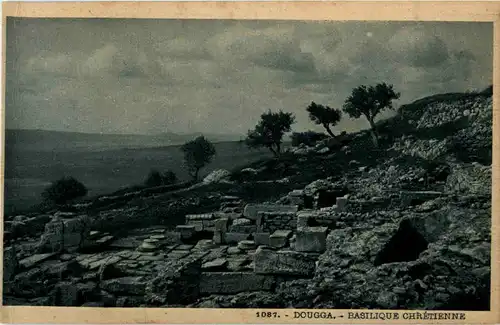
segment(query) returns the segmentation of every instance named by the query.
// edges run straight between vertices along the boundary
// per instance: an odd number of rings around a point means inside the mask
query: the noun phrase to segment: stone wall
[[[257,231],[262,232],[272,233],[277,230],[295,230],[297,223],[297,217],[296,213],[290,212],[260,212],[257,222]]]

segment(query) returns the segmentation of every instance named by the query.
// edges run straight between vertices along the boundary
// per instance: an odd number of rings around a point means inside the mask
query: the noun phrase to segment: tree
[[[341,120],[342,114],[340,110],[334,109],[328,106],[319,105],[314,102],[312,102],[307,108],[311,120],[318,125],[322,125],[326,130],[331,137],[335,138],[335,136],[331,130],[331,127],[335,126]]]
[[[79,181],[72,177],[64,177],[56,181],[55,181],[42,192],[42,196],[44,200],[57,204],[64,204],[71,200],[76,198],[85,196],[88,191],[86,187]]]
[[[216,153],[214,145],[202,136],[200,136],[195,139],[186,143],[180,147],[184,154],[184,160],[187,167],[190,175],[194,180],[198,180],[198,175],[201,168],[202,168],[211,162]]]
[[[351,95],[346,100],[342,109],[351,117],[358,118],[362,115],[366,117],[370,125],[371,129],[370,131],[375,145],[378,146],[378,141],[379,137],[374,120],[377,115],[382,111],[386,109],[393,109],[392,101],[400,98],[400,93],[395,92],[392,85],[388,85],[385,83],[380,83],[374,86],[367,86],[363,85],[353,89]]]
[[[158,171],[153,169],[149,173],[147,178],[144,183],[147,187],[153,187],[165,185],[169,185],[174,184],[177,180],[177,178],[174,172],[170,170],[164,173],[163,174]]]
[[[285,133],[291,131],[291,126],[295,121],[295,116],[291,113],[285,113],[281,111],[275,113],[269,112],[261,114],[261,119],[256,126],[254,130],[249,130],[246,140],[246,144],[251,148],[264,147],[268,148],[275,156],[279,156],[281,152],[282,139]]]

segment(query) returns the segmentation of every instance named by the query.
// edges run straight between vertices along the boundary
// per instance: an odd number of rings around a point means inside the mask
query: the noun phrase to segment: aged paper
[[[8,323],[500,323],[498,213],[498,113],[497,76],[500,4],[493,2],[103,2],[40,3],[3,2],[3,24],[2,201],[3,271],[1,322]]]

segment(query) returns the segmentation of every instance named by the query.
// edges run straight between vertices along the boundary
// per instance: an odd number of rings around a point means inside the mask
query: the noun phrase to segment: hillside
[[[343,148],[330,147],[327,141],[308,147],[292,148],[279,159],[264,158],[246,166],[236,167],[227,174],[215,173],[209,182],[116,193],[66,208],[66,213],[55,210],[15,217],[6,223],[6,262],[8,282],[4,290],[4,304],[138,307],[143,306],[246,308],[362,308],[452,310],[489,310],[491,232],[492,97],[489,93],[436,95],[404,106],[396,117],[378,124],[382,140],[379,149],[373,146],[368,131],[349,135]],[[65,293],[68,287],[77,287],[75,296]]]
[[[184,158],[179,146],[187,139],[192,140],[190,136],[165,137],[165,141],[156,141],[148,136],[131,136],[79,134],[39,131],[16,131],[7,134],[5,162],[5,213],[9,215],[15,212],[20,213],[41,201],[41,193],[53,181],[65,176],[72,176],[85,184],[89,191],[89,197],[109,193],[117,190],[141,185],[152,168],[162,171],[172,170],[182,182],[191,178],[182,164]],[[215,169],[241,166],[253,161],[270,156],[266,149],[252,150],[236,141],[214,142],[217,154],[213,161],[201,171],[203,176]]]

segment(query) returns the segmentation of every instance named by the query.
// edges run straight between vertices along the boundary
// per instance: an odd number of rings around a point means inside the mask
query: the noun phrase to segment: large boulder
[[[200,282],[203,259],[210,252],[206,251],[198,251],[187,256],[187,257],[173,261],[165,266],[155,277],[148,282],[146,289],[146,301],[149,305],[156,306],[160,306],[183,303],[191,303],[198,298],[200,291]]]
[[[327,238],[327,251],[320,257],[314,279],[316,283],[313,290],[317,296],[313,308],[361,308],[420,309],[466,309],[485,310],[489,309],[490,243],[490,216],[487,210],[461,209],[452,205],[444,205],[441,209],[428,213],[416,213],[408,215],[399,222],[389,222],[380,226],[334,229]]]
[[[453,166],[452,171],[446,182],[445,190],[450,193],[465,195],[478,195],[491,196],[491,191],[492,179],[491,166],[486,166],[476,163]]]
[[[212,172],[203,179],[203,183],[206,184],[218,183],[222,181],[227,180],[231,175],[232,174],[228,171],[223,169],[219,169]]]
[[[55,215],[52,220],[45,225],[45,230],[40,239],[38,246],[38,252],[59,252],[63,250],[76,251],[84,246],[90,234],[90,221],[89,217],[85,215],[74,217],[67,219]]]

